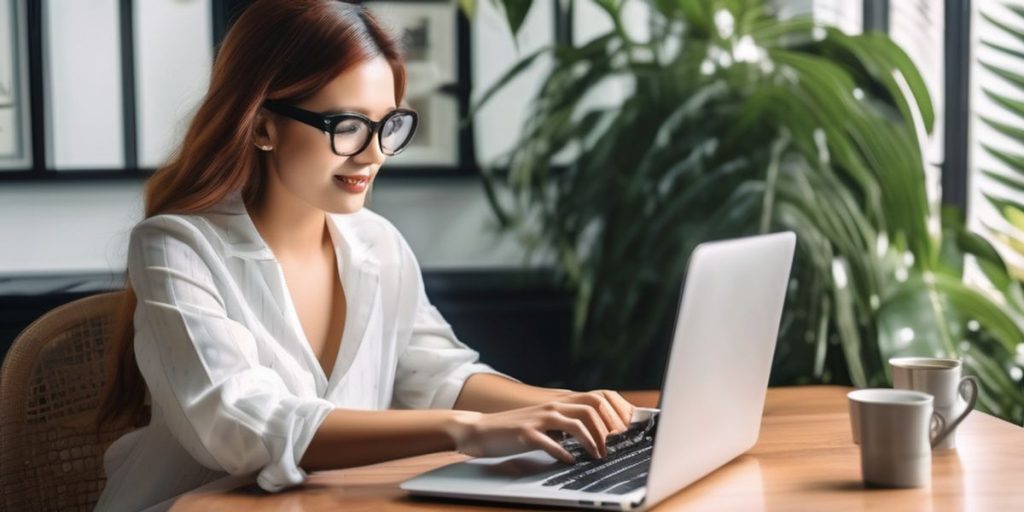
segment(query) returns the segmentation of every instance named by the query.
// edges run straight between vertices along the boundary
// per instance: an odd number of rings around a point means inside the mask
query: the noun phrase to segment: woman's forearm
[[[525,384],[497,375],[488,373],[478,373],[470,376],[465,382],[453,409],[477,411],[485,413],[496,412],[535,405],[550,401],[561,395],[570,394],[572,390],[564,389],[539,387]]]
[[[432,410],[392,410],[376,411],[337,409],[329,414],[317,431],[300,462],[300,466],[308,471],[347,468],[429,453],[455,450],[453,430],[479,414],[474,412],[436,409]]]
[[[454,437],[456,431],[475,420],[481,413],[496,412],[544,403],[572,391],[565,389],[546,388],[527,385],[493,374],[478,373],[470,376],[466,381],[452,410],[445,409],[372,411],[368,410],[337,409],[331,412],[318,429],[300,461],[300,466],[309,471],[346,468],[365,465],[412,456],[456,449]]]

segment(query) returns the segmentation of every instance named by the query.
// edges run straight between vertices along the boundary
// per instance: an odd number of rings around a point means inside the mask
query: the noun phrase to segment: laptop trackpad
[[[518,478],[519,477],[535,475],[566,468],[565,464],[559,462],[545,452],[539,450],[518,455],[503,461],[484,465],[487,471],[492,474]],[[476,459],[475,463],[479,464],[481,459]]]
[[[541,479],[546,475],[565,470],[569,466],[558,461],[542,450],[532,451],[503,457],[477,458],[439,468],[430,472],[434,476],[461,479],[467,478],[503,481],[530,480]]]

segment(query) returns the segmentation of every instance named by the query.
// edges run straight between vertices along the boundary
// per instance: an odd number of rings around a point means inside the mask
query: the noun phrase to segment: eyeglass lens
[[[360,151],[372,136],[369,125],[363,120],[355,118],[341,120],[336,126],[333,134],[335,152],[342,155],[351,155]],[[386,154],[394,154],[402,150],[410,142],[414,123],[412,115],[405,113],[399,113],[390,117],[381,129],[380,140],[382,151]]]

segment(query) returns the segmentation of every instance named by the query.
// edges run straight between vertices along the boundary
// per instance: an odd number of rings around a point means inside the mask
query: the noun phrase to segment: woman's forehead
[[[374,118],[382,117],[395,108],[394,76],[389,63],[382,57],[355,65],[341,73],[310,98],[306,107],[317,112],[357,111]]]

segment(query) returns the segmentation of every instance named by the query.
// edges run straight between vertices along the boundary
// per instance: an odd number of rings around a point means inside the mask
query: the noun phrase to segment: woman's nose
[[[379,140],[379,134],[375,133],[372,137],[369,143],[363,151],[351,157],[357,162],[367,164],[379,164],[383,162],[386,156],[381,150]]]

